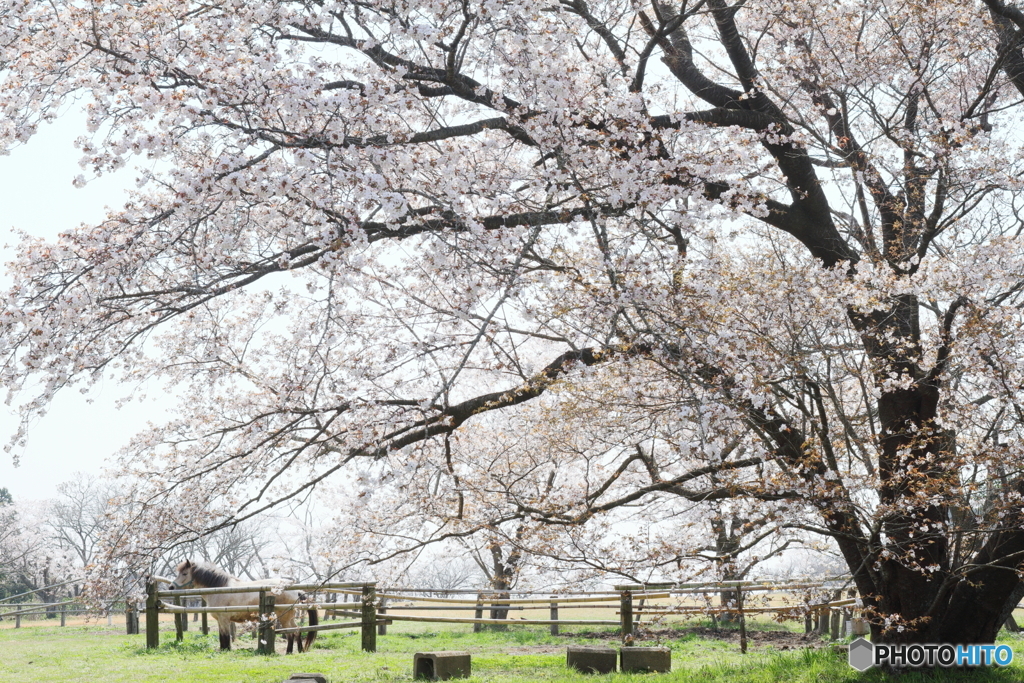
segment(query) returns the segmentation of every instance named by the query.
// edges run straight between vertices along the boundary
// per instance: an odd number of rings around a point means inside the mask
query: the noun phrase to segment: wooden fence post
[[[16,614],[15,617],[15,628],[21,628],[21,614]]]
[[[377,628],[377,635],[387,635],[387,623],[380,623]],[[380,603],[380,607],[378,611],[378,615],[382,616],[387,614],[386,605],[386,599],[382,599]]]
[[[477,608],[474,612],[474,619],[483,619],[483,601],[484,595],[481,593],[477,595]],[[473,633],[480,633],[483,629],[483,624],[479,623],[473,623]]]
[[[362,591],[361,619],[362,623],[362,639],[361,646],[363,651],[370,652],[376,652],[376,604],[375,583],[363,584]]]
[[[745,624],[744,601],[743,585],[739,583],[736,587],[736,594],[737,608],[739,612],[740,649],[742,654],[747,654],[747,637]]]
[[[159,613],[157,607],[157,582],[151,578],[147,585],[146,618],[146,643],[147,649],[159,648]]]
[[[65,627],[66,625],[67,605],[61,605],[61,627]],[[138,632],[136,629],[136,633]]]
[[[843,610],[841,629],[841,636],[846,637],[848,629],[852,632],[852,627],[853,611],[852,607],[845,607]],[[852,599],[856,598],[856,589],[849,589],[847,592],[847,598]]]
[[[558,621],[558,603],[554,601],[550,603],[550,617],[551,621]],[[550,635],[559,635],[559,624],[550,624]],[[553,599],[558,597],[555,595],[551,595]]]
[[[128,601],[126,605],[126,635],[134,635],[139,634],[139,619],[138,610],[134,601]]]
[[[201,617],[201,628],[203,635],[209,635],[208,621],[208,617],[207,612],[203,611]],[[205,598],[201,598],[201,604],[203,608],[208,606],[207,602]]]
[[[633,645],[633,622],[632,599],[632,592],[628,590],[622,590],[620,598],[620,611],[621,633],[624,647]]]
[[[275,653],[275,627],[276,623],[275,602],[275,596],[264,590],[259,592],[259,616],[257,654],[270,655]]]
[[[838,639],[838,608],[827,607],[823,615],[822,629],[822,633],[827,635],[833,640]],[[831,597],[831,601],[838,601],[841,596],[841,591],[834,591]]]
[[[831,609],[830,632],[831,630],[830,636],[832,640],[838,640],[842,637],[841,633],[842,621],[841,622],[842,611],[839,607]]]
[[[183,642],[183,637],[184,625],[187,625],[187,614],[183,613],[175,612],[174,616],[176,636],[176,642]],[[181,606],[182,601],[180,596],[175,596],[172,603],[176,606]]]

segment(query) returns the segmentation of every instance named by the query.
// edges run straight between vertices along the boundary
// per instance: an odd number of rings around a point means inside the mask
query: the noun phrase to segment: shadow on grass
[[[219,641],[215,635],[185,634],[184,639],[180,642],[173,639],[164,640],[158,648],[150,649],[143,644],[136,642],[125,643],[121,648],[126,654],[144,656],[166,655],[171,654],[184,656],[189,655],[210,655],[222,652],[219,647]],[[229,654],[236,657],[265,657],[257,653],[254,647],[242,647],[234,646]]]

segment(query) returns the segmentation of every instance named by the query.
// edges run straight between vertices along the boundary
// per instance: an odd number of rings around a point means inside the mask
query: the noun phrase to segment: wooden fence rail
[[[527,619],[498,619],[478,618],[442,617],[403,615],[389,615],[387,620],[403,621],[472,624],[509,625],[589,625],[620,626],[620,620],[549,620]]]
[[[57,608],[64,607],[74,604],[82,604],[78,601],[73,600],[56,603],[42,603],[10,604],[4,605],[1,607],[14,608],[18,611],[0,612],[0,618],[22,615],[43,613],[44,612],[57,611]],[[90,610],[81,610],[85,612]]]
[[[351,622],[338,624],[329,624],[313,626],[302,626],[276,629],[276,633],[281,634],[295,633],[316,632],[352,628],[359,628],[365,626],[362,621]],[[380,619],[376,620],[375,625],[390,625],[392,620],[388,619]]]
[[[158,609],[162,612],[176,614],[228,613],[247,612],[257,612],[259,605],[218,606],[214,607],[207,606],[191,608],[172,603],[167,603],[162,601],[158,601]],[[305,607],[306,603],[294,603],[294,607]],[[309,605],[309,607],[314,607],[314,605]]]
[[[613,596],[587,597],[564,597],[541,599],[507,599],[503,598],[485,599],[484,604],[491,605],[487,608],[503,608],[513,605],[535,605],[542,607],[554,602],[561,604],[601,602],[613,602],[621,600],[618,594]],[[451,604],[462,604],[477,605],[481,604],[481,600],[463,600],[457,599],[417,597],[385,593],[381,593],[380,597],[395,600],[405,600]],[[667,592],[660,593],[647,593],[639,595],[639,599],[651,599],[666,598],[671,595]]]
[[[15,600],[18,598],[51,590],[74,584],[76,582],[72,580],[67,581],[38,588],[13,595],[0,599],[0,606],[5,603]]]
[[[265,591],[272,593],[286,590],[311,591],[322,593],[345,593],[359,595],[359,591],[349,590],[354,587],[361,587],[367,584],[343,583],[326,583],[324,584],[298,584],[283,586],[278,584],[258,585],[248,585],[244,587],[229,587],[157,590],[158,597],[196,597],[210,595]]]

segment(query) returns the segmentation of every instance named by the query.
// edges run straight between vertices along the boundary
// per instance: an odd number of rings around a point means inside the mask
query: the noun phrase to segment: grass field
[[[30,683],[277,683],[300,671],[325,673],[332,683],[411,681],[413,652],[466,649],[472,653],[473,682],[524,683],[532,681],[590,683],[694,681],[700,683],[844,683],[885,681],[889,679],[878,670],[860,674],[847,666],[845,656],[828,647],[780,651],[774,646],[755,645],[747,655],[740,655],[736,643],[683,630],[640,644],[661,644],[671,647],[673,670],[670,674],[636,674],[584,675],[565,669],[565,646],[572,644],[615,644],[614,640],[578,634],[549,635],[544,628],[515,627],[504,633],[472,633],[470,627],[429,624],[394,624],[386,636],[378,636],[378,653],[360,652],[358,630],[321,633],[312,651],[301,655],[256,656],[250,636],[242,636],[232,652],[218,652],[216,634],[205,637],[191,630],[181,644],[175,643],[173,631],[164,630],[160,649],[147,652],[143,636],[124,636],[123,626],[89,625],[50,626],[43,622],[28,622],[22,629],[0,628],[0,682]],[[950,671],[900,676],[900,683],[970,681],[986,683],[1020,683],[1024,678],[1024,641],[1008,634],[1002,641],[1014,646],[1016,664],[1005,669],[987,669],[972,673]]]

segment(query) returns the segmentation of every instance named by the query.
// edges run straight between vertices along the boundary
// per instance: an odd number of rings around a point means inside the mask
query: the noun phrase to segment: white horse
[[[267,579],[256,581],[242,581],[214,565],[186,560],[178,564],[176,577],[172,584],[175,589],[195,588],[207,588],[261,586],[282,586],[288,583],[282,579]],[[224,606],[252,606],[252,610],[233,612],[212,612],[218,623],[221,650],[230,650],[230,634],[231,622],[245,622],[258,620],[259,590],[252,590],[236,593],[213,594],[204,596],[209,607]],[[296,591],[284,591],[275,596],[275,608],[278,624],[285,628],[295,628],[296,604],[304,600],[304,595]],[[300,633],[287,633],[287,655],[292,653],[294,643],[298,644],[298,652],[308,651],[316,636],[316,631],[309,631],[304,645]],[[317,609],[308,609],[309,626],[318,625]]]

